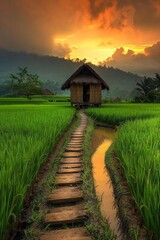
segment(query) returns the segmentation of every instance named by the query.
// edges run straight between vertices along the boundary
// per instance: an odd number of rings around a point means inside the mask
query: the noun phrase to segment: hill
[[[50,56],[45,56],[33,54],[22,52],[14,52],[8,51],[4,49],[0,49],[0,83],[2,83],[9,79],[10,72],[11,73],[17,72],[17,67],[28,67],[29,71],[33,73],[37,73],[40,77],[41,80],[45,82],[44,86],[53,91],[60,92],[60,88],[62,84],[79,66],[83,64],[83,62],[73,62],[72,60],[68,60],[61,58]],[[110,91],[108,96],[115,97],[126,97],[130,96],[134,94],[134,90],[136,86],[136,83],[143,78],[135,74],[134,74],[110,67],[106,67],[96,66],[91,64],[91,66],[107,83],[110,87]],[[64,91],[60,93],[66,94]]]

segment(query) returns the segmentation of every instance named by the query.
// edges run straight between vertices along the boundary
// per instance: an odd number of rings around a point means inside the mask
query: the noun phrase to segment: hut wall
[[[90,101],[89,101],[90,103],[99,104],[101,103],[101,94],[102,88],[101,84],[91,84],[90,87]]]
[[[83,85],[81,84],[72,84],[70,85],[71,97],[71,102],[74,103],[83,103]]]

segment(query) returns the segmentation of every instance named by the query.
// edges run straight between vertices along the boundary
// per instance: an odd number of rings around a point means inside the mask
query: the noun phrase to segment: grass
[[[113,146],[113,150],[122,168],[130,190],[139,209],[143,217],[145,226],[156,239],[160,239],[160,224],[159,220],[160,212],[160,205],[159,201],[160,197],[160,136],[159,132],[160,130],[160,104],[106,104],[100,109],[95,108],[86,110],[87,114],[93,117],[97,121],[116,126],[122,124],[118,129],[117,136]]]
[[[114,144],[114,150],[124,171],[129,187],[134,197],[136,203],[143,217],[145,225],[149,231],[156,235],[157,239],[160,239],[159,217],[160,215],[160,159],[160,134],[157,133],[160,131],[160,119],[158,118],[147,120],[138,120],[131,123],[127,123],[118,131],[117,138]]]
[[[74,122],[71,126],[67,131],[56,148],[53,153],[50,157],[51,161],[50,160],[46,167],[46,164],[45,166],[46,170],[46,174],[42,177],[41,178],[38,188],[36,187],[37,191],[35,192],[33,200],[30,202],[30,206],[28,210],[26,211],[28,212],[26,216],[23,215],[23,211],[22,213],[23,219],[23,223],[25,220],[26,226],[26,227],[21,229],[19,234],[21,235],[21,239],[26,240],[30,240],[30,239],[34,240],[39,239],[39,231],[42,231],[43,228],[45,232],[46,231],[50,229],[50,225],[45,226],[43,221],[45,215],[48,208],[46,210],[46,197],[51,191],[57,187],[55,180],[57,172],[61,163],[62,158],[61,157],[70,139],[71,135],[73,131],[77,126],[79,122],[79,118],[78,121]]]
[[[27,191],[33,180],[36,176],[41,165],[44,162],[52,148],[60,136],[66,129],[69,125],[73,117],[75,111],[73,109],[65,107],[57,107],[41,105],[36,106],[34,105],[24,105],[4,106],[0,106],[1,117],[0,122],[0,177],[0,190],[1,194],[0,203],[0,238],[2,239],[9,228],[10,224],[16,221],[18,215],[20,214]]]
[[[69,106],[70,104],[70,97],[66,96],[56,95],[33,95],[30,100],[28,98],[24,97],[0,97],[0,105],[6,105],[12,104],[10,105],[19,104],[50,104],[59,102],[62,103],[68,103]]]
[[[126,122],[127,121],[132,121],[138,119],[143,119],[156,117],[160,115],[160,104],[105,104],[100,108],[91,108],[86,110],[86,113],[90,116],[95,119],[95,121],[101,122],[107,124],[115,126],[117,126]]]

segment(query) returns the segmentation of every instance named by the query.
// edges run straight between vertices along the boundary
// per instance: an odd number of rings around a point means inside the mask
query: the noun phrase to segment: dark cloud
[[[148,75],[156,73],[160,73],[160,41],[151,46],[144,49],[144,53],[140,53],[136,54],[134,51],[129,49],[126,54],[123,47],[116,49],[116,50],[112,56],[108,58],[104,61],[100,63],[101,65],[112,66],[128,71],[138,73],[142,75]]]
[[[160,19],[160,1],[158,0],[111,0],[113,1],[107,0],[89,0],[89,2],[91,18],[94,19],[98,18],[100,14],[104,14],[104,16],[103,22],[105,22],[104,19],[106,19],[107,18],[106,13],[106,9],[109,9],[114,7],[114,13],[108,17],[110,22],[109,25],[102,24],[102,28],[107,27],[121,29],[127,25],[125,23],[127,18],[130,18],[131,8],[134,13],[133,16],[133,26],[140,29],[159,29]]]
[[[70,51],[71,51],[68,45],[64,44],[56,44],[54,39],[57,35],[66,34],[74,29],[76,24],[77,26],[79,21],[77,15],[77,11],[73,11],[76,7],[79,1],[80,5],[80,0],[75,4],[70,0],[57,0],[56,3],[51,0],[46,1],[40,0],[1,0],[0,3],[0,47],[15,51],[22,51],[38,53],[43,54],[50,54],[62,56],[64,57],[69,55]]]
[[[92,18],[96,18],[100,15],[99,14],[103,13],[106,9],[107,8],[113,6],[114,1],[110,0],[89,0],[90,12]]]

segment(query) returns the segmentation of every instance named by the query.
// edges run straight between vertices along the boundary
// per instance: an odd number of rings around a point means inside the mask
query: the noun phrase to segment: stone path
[[[82,146],[84,138],[85,130],[87,123],[87,117],[81,112],[81,120],[79,125],[76,129],[72,134],[70,141],[66,147],[65,151],[62,155],[62,159],[60,167],[58,171],[57,176],[55,181],[57,188],[52,191],[48,196],[47,200],[48,208],[48,212],[45,217],[44,221],[46,225],[53,226],[54,230],[51,230],[47,232],[42,232],[40,236],[40,240],[92,240],[84,226],[84,221],[88,218],[86,210],[84,206],[83,192],[81,189],[82,179],[81,175],[83,170],[82,154]],[[81,224],[81,227],[76,227],[76,224]]]

